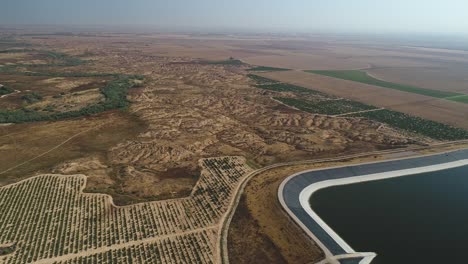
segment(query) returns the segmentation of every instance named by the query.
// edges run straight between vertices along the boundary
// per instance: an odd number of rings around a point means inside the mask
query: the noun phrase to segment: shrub
[[[40,101],[43,97],[39,94],[35,92],[31,92],[33,93],[29,93],[22,96],[21,99],[25,101],[30,104]]]
[[[1,87],[0,88],[0,96],[3,95],[9,94],[14,92],[14,90],[8,87],[4,86],[3,86]]]

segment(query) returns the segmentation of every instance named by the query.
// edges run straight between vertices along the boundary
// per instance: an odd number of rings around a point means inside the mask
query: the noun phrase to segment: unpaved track
[[[182,235],[186,235],[195,233],[203,231],[208,231],[217,228],[216,224],[215,226],[211,226],[202,228],[194,229],[189,231],[176,233],[139,240],[129,242],[110,246],[106,246],[94,249],[91,249],[74,254],[69,254],[54,258],[44,259],[32,263],[39,264],[46,264],[66,261],[74,259],[80,257],[84,257],[100,253],[103,253],[112,250],[116,250],[138,245],[146,243],[150,243],[159,241],[170,238],[176,237]]]
[[[90,131],[94,129],[98,129],[103,126],[109,123],[110,122],[108,122],[95,127],[88,129],[80,132],[73,135],[57,145],[53,147],[45,152],[41,153],[41,154],[23,162],[19,164],[0,172],[0,175],[4,174],[12,170],[22,166],[28,163],[46,155],[51,152],[59,148],[75,138]]]
[[[334,115],[334,117],[339,117],[351,115],[356,114],[371,112],[383,110],[386,108],[377,108],[379,109],[364,110],[355,112],[351,112],[337,115]]]

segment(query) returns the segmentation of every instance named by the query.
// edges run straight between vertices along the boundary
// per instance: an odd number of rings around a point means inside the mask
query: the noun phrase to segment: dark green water
[[[340,236],[356,251],[375,252],[379,255],[371,264],[436,264],[468,263],[468,166],[442,171],[434,172],[364,183],[332,187],[320,190],[313,195],[310,200],[313,210]]]

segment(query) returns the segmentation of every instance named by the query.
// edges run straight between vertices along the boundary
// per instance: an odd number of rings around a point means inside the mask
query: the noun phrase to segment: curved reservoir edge
[[[356,252],[319,217],[312,209],[309,204],[309,199],[313,193],[321,189],[333,186],[350,184],[354,183],[372,181],[448,169],[468,165],[468,149],[464,149],[445,153],[409,158],[375,162],[344,166],[309,170],[298,173],[290,176],[282,182],[278,190],[278,197],[281,204],[284,209],[288,214],[304,231],[307,235],[313,239],[324,252],[326,258],[320,264],[330,263],[337,264],[345,263],[368,264],[375,258],[376,254],[371,252]]]

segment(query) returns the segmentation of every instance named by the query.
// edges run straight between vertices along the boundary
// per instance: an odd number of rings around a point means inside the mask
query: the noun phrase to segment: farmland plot
[[[83,175],[42,175],[0,188],[0,245],[16,244],[16,249],[13,253],[0,257],[0,263],[133,263],[213,263],[216,255],[215,240],[221,218],[226,212],[234,191],[243,177],[251,171],[242,157],[220,157],[201,160],[202,174],[199,181],[188,198],[144,203],[122,207],[114,206],[109,196],[100,194],[91,194],[83,193],[87,178]]]
[[[398,129],[404,130],[411,133],[418,134],[437,140],[459,140],[468,139],[468,131],[463,129],[399,112],[377,107],[359,102],[331,96],[327,94],[303,87],[284,83],[274,82],[273,80],[269,83],[268,78],[262,77],[258,78],[254,75],[248,77],[257,82],[256,87],[262,89],[281,94],[282,96],[274,96],[273,99],[283,104],[305,112],[322,115],[340,116],[366,118],[375,121],[383,123]],[[461,100],[465,99],[462,96]],[[288,97],[283,96],[288,95]]]

